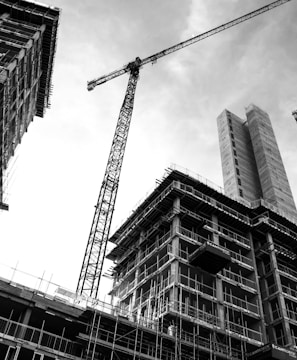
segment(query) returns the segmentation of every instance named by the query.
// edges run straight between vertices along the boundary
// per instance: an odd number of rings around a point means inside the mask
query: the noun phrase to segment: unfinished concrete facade
[[[0,280],[0,360],[43,360],[63,359],[114,360],[118,359],[133,360],[220,360],[297,359],[297,267],[296,262],[297,226],[279,213],[268,203],[260,200],[252,205],[229,198],[219,189],[200,177],[177,170],[169,169],[156,188],[139,206],[110,239],[116,246],[107,256],[115,262],[111,305],[95,299],[87,299],[59,288],[50,295],[46,292],[30,289],[10,281]]]
[[[57,32],[59,17],[59,9],[25,1],[13,0],[0,0],[0,21],[1,25],[0,34],[0,208],[9,209],[4,202],[5,179],[4,174],[9,162],[34,116],[43,117],[46,108],[50,107],[51,84]]]
[[[233,197],[240,197],[249,201],[253,201],[262,198],[270,203],[283,212],[297,221],[297,213],[296,208],[283,163],[274,134],[269,115],[258,107],[254,105],[249,105],[246,109],[247,120],[243,120],[226,109],[217,117],[224,186],[227,195]]]
[[[160,333],[175,336],[174,349],[162,347],[162,335],[158,341],[158,347],[152,347],[151,357],[161,359],[240,359],[266,344],[289,348],[295,356],[296,342],[295,322],[297,295],[289,300],[288,295],[297,292],[297,283],[291,281],[296,271],[294,248],[297,244],[297,226],[276,212],[270,204],[262,200],[249,205],[231,199],[209,186],[201,178],[189,176],[179,171],[171,170],[156,189],[110,239],[117,245],[108,257],[116,262],[113,292],[114,303],[129,319]]]

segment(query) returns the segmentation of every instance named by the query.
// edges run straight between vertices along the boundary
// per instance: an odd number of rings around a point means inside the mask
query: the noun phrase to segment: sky
[[[8,212],[0,211],[0,235],[1,241],[0,264],[2,269],[14,268],[54,282],[70,290],[75,291],[99,192],[119,112],[125,93],[128,80],[127,74],[97,87],[91,92],[87,92],[87,82],[117,69],[138,57],[144,58],[269,3],[269,0],[108,0],[43,0],[48,5],[62,8],[54,67],[52,105],[43,118],[35,117],[23,139],[10,166],[8,177]],[[245,107],[253,103],[269,113],[294,197],[297,201],[297,125],[291,114],[297,107],[297,45],[297,1],[290,2],[248,21],[158,60],[155,65],[147,65],[141,69],[136,93],[134,109],[121,176],[111,233],[115,231],[163,175],[165,170],[173,163],[200,175],[218,185],[223,186],[216,118],[226,108],[241,117],[245,118]]]

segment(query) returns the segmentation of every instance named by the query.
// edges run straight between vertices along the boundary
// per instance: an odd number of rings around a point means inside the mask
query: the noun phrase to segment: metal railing
[[[174,182],[173,182],[163,190],[161,194],[160,194],[141,211],[133,220],[131,224],[131,225],[121,232],[115,242],[116,244],[120,243],[123,239],[125,237],[129,235],[144,218],[155,209],[158,204],[173,190],[174,186]],[[120,230],[119,228],[116,232]]]
[[[76,356],[80,356],[82,352],[81,346],[76,342],[64,338],[64,337],[36,328],[29,326],[1,317],[0,318],[0,332],[3,337],[8,336],[26,341],[38,345],[38,346],[54,350],[62,354],[68,354]]]
[[[297,312],[293,310],[287,309],[286,309],[289,319],[297,322]]]
[[[292,237],[293,239],[297,241],[297,233],[293,231],[287,227],[270,218],[268,212],[266,212],[264,213],[259,215],[255,218],[251,220],[252,225],[255,226],[259,225],[260,223],[264,223],[285,234],[288,236]]]
[[[256,304],[251,303],[246,300],[241,299],[230,294],[224,293],[224,301],[229,304],[234,305],[247,310],[257,315],[259,315],[259,306]]]
[[[249,249],[250,249],[250,241],[249,239],[234,232],[220,225],[215,224],[209,220],[202,217],[201,216],[201,220],[204,220],[209,230],[230,241],[232,241],[244,246],[245,247]],[[176,230],[181,233],[180,234],[188,237],[192,239],[201,244],[207,240],[209,240],[194,232],[183,227],[180,227]],[[195,215],[195,213],[193,213],[181,207],[181,211],[186,211],[187,213],[191,213]]]
[[[219,318],[214,314],[210,312],[207,312],[190,305],[181,302],[175,301],[170,301],[162,306],[161,311],[161,313],[166,312],[172,312],[180,314],[178,315],[183,315],[187,317],[191,318],[191,320],[197,322],[198,320],[209,325],[219,327],[220,323]]]
[[[256,286],[256,282],[252,280],[241,276],[231,271],[226,269],[222,269],[222,274],[224,277],[246,286],[255,290],[257,288]]]
[[[245,256],[234,251],[230,250],[226,248],[229,252],[232,258],[239,262],[243,263],[251,267],[253,267],[253,263],[252,259],[249,258]]]
[[[280,271],[288,275],[290,275],[295,278],[297,278],[297,271],[294,270],[284,265],[279,263],[278,266],[279,271]]]
[[[262,343],[263,341],[263,335],[261,331],[257,331],[246,327],[239,324],[234,323],[230,321],[227,321],[226,324],[226,330],[240,335],[242,336]]]
[[[297,289],[293,289],[284,285],[282,285],[282,289],[284,293],[288,295],[297,299]]]
[[[139,257],[136,258],[129,262],[122,268],[118,279],[114,286],[118,286],[124,279],[129,273],[129,272],[135,268],[135,266],[139,266],[143,263],[143,259],[145,259],[148,255],[152,255],[158,251],[163,247],[165,246],[169,239],[170,239],[171,235],[170,231],[169,231],[154,243],[152,244],[144,250],[140,252]]]
[[[249,225],[250,225],[250,220],[248,216],[244,215],[222,203],[209,196],[208,196],[201,192],[195,189],[191,186],[181,183],[180,183],[178,187],[181,190],[192,195],[200,200],[201,200],[220,210],[241,221]]]
[[[206,294],[215,298],[216,296],[216,289],[214,286],[210,286],[196,280],[185,275],[180,274],[179,277],[179,283],[199,292],[203,294]]]

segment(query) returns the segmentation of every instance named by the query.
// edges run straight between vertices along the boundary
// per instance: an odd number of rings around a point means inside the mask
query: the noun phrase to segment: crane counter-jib
[[[216,34],[252,18],[270,10],[292,0],[278,0],[247,14],[239,17],[219,26],[200,34],[161,51],[154,54],[143,59],[137,58],[121,68],[110,73],[90,81],[86,84],[89,91],[94,89],[95,87],[113,79],[126,73],[131,71],[131,67],[135,66],[139,68],[144,65],[155,62],[162,57],[163,57],[193,44]]]

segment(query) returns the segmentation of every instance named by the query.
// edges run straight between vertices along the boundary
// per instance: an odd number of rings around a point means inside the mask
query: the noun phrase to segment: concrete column
[[[219,325],[221,328],[221,329],[225,330],[225,312],[224,305],[223,290],[223,286],[222,281],[220,278],[216,277],[216,293],[218,301],[217,304],[217,314],[219,321]]]
[[[173,211],[178,214],[174,216],[172,220],[171,227],[172,238],[173,237],[174,237],[178,231],[181,224],[179,215],[180,209],[180,198],[176,198],[173,203]]]
[[[223,286],[222,279],[217,276],[216,279],[216,294],[218,302],[217,303],[217,315],[219,319],[219,325],[224,331],[225,327],[225,314],[224,303]],[[211,219],[214,224],[214,229],[218,229],[218,220],[217,216],[213,214]],[[215,244],[219,245],[219,237],[217,234],[213,233],[212,235],[212,239]]]
[[[256,261],[254,248],[252,234],[248,232],[248,237],[250,240],[251,252],[253,264],[255,278],[257,289],[257,299],[259,308],[260,316],[261,316],[260,323],[263,340],[262,341],[266,344],[268,340],[267,338],[265,326],[264,314],[262,304],[263,303],[262,301],[260,287],[258,272]],[[266,305],[264,304],[263,304],[264,307]],[[268,335],[271,336],[271,334]]]
[[[29,306],[28,308],[26,308],[25,312],[21,314],[19,321],[22,325],[26,326],[30,323],[29,322],[31,316],[32,310]],[[24,327],[20,327],[17,333],[17,337],[22,339],[23,338],[24,338],[26,332],[26,328]]]
[[[22,320],[21,321],[23,325],[28,325],[29,323],[30,318],[32,313],[32,307],[31,309],[30,307],[26,309],[22,316]]]
[[[293,344],[290,330],[290,326],[288,321],[287,319],[288,317],[284,298],[282,293],[282,289],[280,277],[278,270],[277,260],[274,248],[274,244],[272,235],[269,233],[266,234],[266,239],[269,245],[270,250],[270,259],[273,271],[271,272],[274,276],[275,284],[277,288],[278,294],[278,296],[277,296],[280,308],[280,312],[284,331],[287,342],[287,345],[291,345]]]
[[[214,225],[214,230],[217,230],[218,228],[218,217],[216,215],[212,214],[212,219],[211,219]],[[218,234],[214,233],[212,233],[212,239],[215,244],[219,245],[219,238]]]
[[[139,264],[141,252],[140,248],[138,248],[136,255],[136,261],[135,278],[135,283],[136,287],[134,291],[133,292],[130,311],[132,311],[135,306],[137,292],[138,288],[137,285],[139,281]],[[144,231],[141,231],[139,236],[139,240],[138,243],[141,243],[144,237]]]
[[[174,256],[178,256],[179,254],[179,249],[180,245],[179,238],[177,234],[181,224],[179,215],[178,215],[180,208],[180,198],[176,198],[173,203],[173,210],[178,214],[173,217],[171,225],[171,233],[172,241],[171,239],[172,252]],[[176,258],[171,264],[171,275],[174,280],[175,283],[179,283],[179,262]],[[173,305],[174,302],[174,308],[177,309],[177,304],[179,300],[178,295],[178,288],[175,284],[170,291],[170,301]]]

